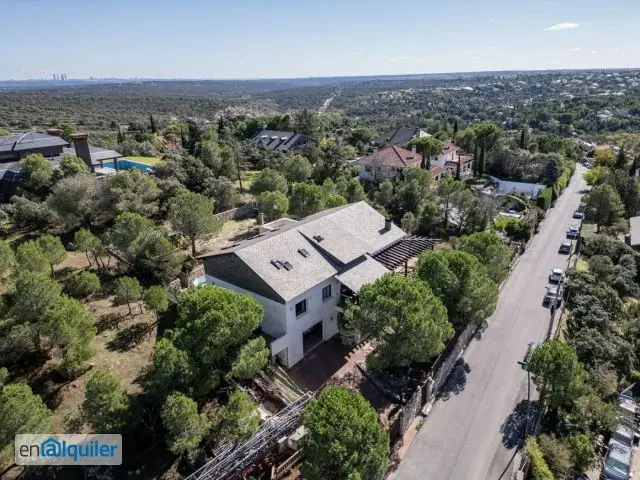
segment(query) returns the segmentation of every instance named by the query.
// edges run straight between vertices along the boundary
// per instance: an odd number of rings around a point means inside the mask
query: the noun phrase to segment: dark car
[[[576,210],[575,212],[574,210],[573,217],[575,219],[583,219],[584,217],[584,213],[580,211]]]
[[[558,251],[559,253],[564,254],[570,254],[571,252],[572,246],[572,242],[568,240],[567,241],[563,241]]]
[[[546,308],[559,308],[561,304],[562,300],[562,286],[553,285],[548,287],[547,286],[547,291],[544,297],[543,302],[543,306]]]

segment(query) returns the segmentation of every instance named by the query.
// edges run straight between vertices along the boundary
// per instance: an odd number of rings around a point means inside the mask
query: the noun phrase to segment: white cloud
[[[574,47],[567,50],[570,52],[577,52],[581,50],[581,48],[579,47]]]
[[[494,18],[489,18],[489,22],[493,22],[492,23],[496,21],[496,19]]]
[[[556,31],[570,29],[574,29],[579,27],[579,24],[570,22],[564,22],[566,23],[562,23],[556,24],[546,28],[545,30],[550,31]]]
[[[594,49],[591,53],[595,55],[595,54],[599,53],[595,50]]]

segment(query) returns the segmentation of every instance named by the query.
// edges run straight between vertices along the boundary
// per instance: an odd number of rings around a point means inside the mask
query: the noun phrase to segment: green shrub
[[[525,448],[525,452],[531,463],[531,478],[534,480],[554,480],[554,476],[548,466],[539,447],[535,438],[530,436],[526,441]]]
[[[547,211],[551,205],[553,194],[553,188],[547,187],[539,192],[536,201],[536,205],[543,210]]]
[[[72,296],[79,298],[83,298],[99,291],[101,287],[99,278],[95,273],[88,271],[83,271],[73,277],[71,288]]]

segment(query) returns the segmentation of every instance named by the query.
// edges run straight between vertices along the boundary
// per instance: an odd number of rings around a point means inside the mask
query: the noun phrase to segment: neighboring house
[[[394,145],[379,150],[375,146],[373,154],[361,158],[356,161],[359,167],[359,178],[365,180],[375,181],[394,180],[402,177],[403,170],[409,167],[420,167],[422,162],[422,156],[416,153],[415,145],[411,151]]]
[[[15,184],[19,179],[21,168],[20,164],[23,158],[30,154],[40,154],[52,163],[54,167],[58,167],[65,154],[75,155],[84,161],[92,172],[101,175],[117,172],[117,161],[122,155],[115,151],[89,146],[87,133],[72,134],[73,148],[70,148],[70,143],[61,138],[62,131],[58,129],[48,129],[46,133],[34,132],[18,133],[5,137],[0,137],[0,198],[10,196],[15,190]],[[111,161],[116,168],[104,168],[104,161]]]
[[[356,160],[359,167],[359,179],[379,182],[386,180],[394,180],[402,178],[403,172],[408,167],[421,167],[423,157],[417,153],[414,145],[411,150],[404,149],[395,145],[378,150],[375,146],[373,154]],[[438,181],[446,174],[448,170],[445,166],[444,155],[432,158],[430,171],[433,179]],[[442,158],[442,162],[437,160]]]
[[[306,135],[299,133],[283,131],[270,130],[263,128],[262,130],[256,133],[251,137],[251,141],[256,145],[267,150],[275,150],[286,151],[298,149],[302,147],[311,141],[311,138]]]
[[[298,221],[283,219],[262,226],[258,235],[216,252],[200,256],[204,264],[205,282],[253,296],[264,308],[264,319],[260,329],[269,337],[271,355],[286,367],[292,367],[317,345],[337,334],[345,298],[357,295],[363,285],[373,282],[390,271],[386,266],[393,269],[406,260],[407,245],[417,245],[410,255],[414,255],[427,248],[413,237],[406,237],[404,232],[366,203],[360,202],[323,211]]]
[[[630,233],[625,237],[626,243],[636,250],[640,249],[640,216],[637,216],[629,218],[630,226]]]
[[[375,138],[371,143],[375,146],[380,147],[397,145],[402,146],[406,146],[413,138],[428,137],[431,135],[416,127],[397,127],[391,131],[383,134]]]
[[[452,160],[447,160],[445,163],[445,167],[448,173],[455,176],[458,168],[458,163],[462,164],[461,165],[460,170],[460,176],[463,177],[473,174],[473,155],[454,155]]]
[[[526,195],[531,198],[536,197],[540,191],[546,188],[545,184],[540,184],[524,182],[520,182],[500,179],[491,175],[487,175],[491,182],[497,186],[497,192],[506,194],[514,192],[518,192]]]

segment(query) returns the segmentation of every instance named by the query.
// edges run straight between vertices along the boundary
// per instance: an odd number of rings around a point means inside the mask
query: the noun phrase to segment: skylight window
[[[282,268],[285,268],[282,262],[278,260],[271,260],[271,264],[276,268],[279,270]]]
[[[298,249],[298,251],[304,258],[308,258],[310,255],[310,254],[306,249],[302,248],[300,249]]]
[[[324,237],[318,234],[317,234],[312,237],[318,242],[320,242],[324,240]]]
[[[288,271],[293,269],[293,268],[292,264],[287,261],[286,261],[282,263],[283,267]]]

